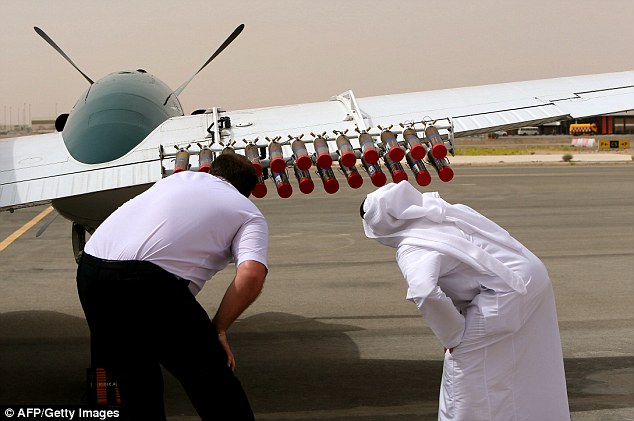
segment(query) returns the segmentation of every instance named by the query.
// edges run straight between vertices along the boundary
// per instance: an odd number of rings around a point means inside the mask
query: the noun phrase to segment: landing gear
[[[72,241],[73,253],[76,261],[78,264],[86,242],[86,229],[81,225],[73,221],[72,228]]]

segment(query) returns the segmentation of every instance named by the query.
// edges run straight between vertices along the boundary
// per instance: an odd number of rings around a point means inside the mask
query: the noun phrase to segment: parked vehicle
[[[596,134],[598,131],[597,125],[594,123],[590,123],[588,124],[571,124],[569,128],[569,134],[575,136],[573,135],[592,134]]]
[[[520,129],[519,127],[517,134],[521,136],[531,136],[540,135],[540,132],[538,127],[521,127]]]

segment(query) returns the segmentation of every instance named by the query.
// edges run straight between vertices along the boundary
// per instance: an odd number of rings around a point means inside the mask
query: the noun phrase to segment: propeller
[[[197,74],[201,71],[214,59],[232,42],[234,41],[244,28],[244,24],[240,24],[216,51],[212,55],[203,65],[203,66],[186,81],[173,92],[178,96],[193,79]]]
[[[39,35],[51,46],[75,68],[91,85],[95,82],[91,79],[77,67],[77,66],[53,40],[41,29],[38,27],[34,27],[34,29],[38,35]]]

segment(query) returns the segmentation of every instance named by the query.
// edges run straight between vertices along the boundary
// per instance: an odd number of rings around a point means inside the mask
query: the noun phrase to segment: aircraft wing
[[[61,133],[55,133],[0,139],[0,210],[8,210],[48,203],[53,199],[130,186],[150,183],[158,180],[161,176],[157,149],[151,153],[146,150],[135,150],[119,160],[103,164],[83,164],[73,159],[65,147]]]
[[[196,167],[199,145],[218,151],[231,144],[239,153],[249,142],[263,148],[262,164],[266,167],[269,156],[264,147],[275,139],[282,144],[283,156],[290,162],[293,154],[289,142],[301,136],[309,153],[315,153],[312,142],[315,136],[325,134],[331,154],[336,155],[335,133],[346,132],[355,148],[359,147],[357,131],[367,131],[377,142],[382,128],[390,128],[397,135],[402,133],[402,125],[422,131],[426,125],[435,124],[446,139],[557,121],[618,112],[634,109],[634,71],[509,83],[412,93],[358,98],[350,91],[334,96],[330,101],[275,107],[230,111],[212,108],[201,114],[171,118],[160,125],[131,152],[119,159],[103,164],[81,164],[68,155],[60,133],[5,139],[0,139],[0,211],[49,202],[53,199],[152,183],[173,171],[176,150],[190,145],[194,161],[190,164]]]
[[[396,126],[400,123],[440,120],[450,118],[453,122],[455,136],[466,136],[490,132],[499,129],[508,129],[573,118],[577,118],[629,110],[634,107],[634,72],[616,73],[509,83],[394,95],[360,98],[355,101],[358,105],[356,112],[362,115],[365,126],[370,128]],[[286,141],[288,133],[293,136],[313,132],[318,134],[324,131],[354,129],[359,119],[354,117],[355,111],[346,105],[350,98],[345,93],[332,101],[318,103],[240,111],[228,113],[232,121],[232,137],[237,140],[280,136]]]

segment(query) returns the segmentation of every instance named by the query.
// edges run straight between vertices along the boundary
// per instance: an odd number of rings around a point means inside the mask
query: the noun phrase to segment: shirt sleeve
[[[459,261],[454,258],[442,254],[438,252],[412,246],[403,246],[398,249],[397,256],[397,261],[408,285],[407,299],[414,302],[429,326],[445,348],[454,348],[459,344],[464,334],[465,324],[464,316],[457,310],[452,301],[442,290],[438,285],[438,279],[458,265]]]
[[[235,236],[232,242],[232,247],[233,259],[237,268],[244,260],[252,260],[261,263],[268,268],[267,260],[268,248],[268,226],[264,217],[260,214],[252,217],[242,226]]]

